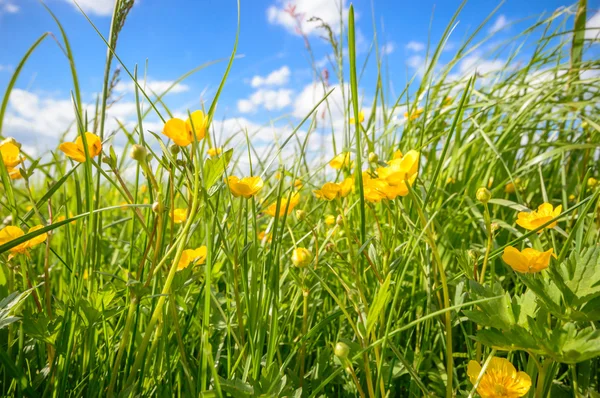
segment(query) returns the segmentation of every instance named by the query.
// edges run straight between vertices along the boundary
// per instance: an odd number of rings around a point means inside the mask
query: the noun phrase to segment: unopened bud
[[[179,146],[175,144],[171,144],[169,147],[169,149],[171,153],[173,156],[177,156],[180,151],[180,147]]]
[[[491,198],[491,194],[489,190],[486,188],[482,187],[477,190],[476,195],[477,200],[481,202],[482,203],[487,204]]]
[[[144,162],[146,159],[147,155],[147,151],[145,147],[141,145],[135,144],[134,144],[131,149],[130,153],[130,157],[135,160],[139,162]]]
[[[368,156],[368,158],[369,162],[373,163],[377,163],[379,159],[378,155],[376,153],[372,152],[370,152]]]
[[[346,344],[342,342],[338,342],[335,346],[334,351],[335,356],[342,360],[343,360],[347,359],[350,352],[350,347]]]
[[[336,223],[337,225],[342,226],[344,222],[344,220],[342,216],[343,215],[338,215],[336,219]]]
[[[162,212],[164,211],[164,207],[162,203],[158,202],[154,202],[152,206],[152,211],[157,214]]]
[[[305,211],[303,210],[296,210],[295,215],[296,213],[296,216],[299,221],[303,221],[306,217],[307,215]]]

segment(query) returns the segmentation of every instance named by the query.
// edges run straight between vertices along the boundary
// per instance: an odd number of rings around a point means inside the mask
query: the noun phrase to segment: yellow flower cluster
[[[187,146],[194,141],[194,133],[198,141],[202,140],[205,136],[208,125],[208,118],[201,109],[191,113],[189,118],[184,121],[184,120],[177,118],[173,118],[167,121],[163,129],[163,134],[172,139],[175,144],[179,146]]]
[[[393,159],[388,161],[388,166],[376,168],[378,177],[374,178],[367,173],[363,173],[364,195],[366,200],[373,203],[379,202],[383,199],[387,199],[392,200],[399,196],[406,196],[409,192],[408,186],[412,186],[416,179],[418,172],[420,153],[414,150],[411,150],[404,155],[398,151],[394,155]]]
[[[512,246],[508,246],[504,250],[502,258],[513,270],[522,273],[536,273],[548,268],[552,256],[556,257],[552,248],[546,251],[542,252],[532,248],[525,248],[522,252]],[[535,230],[560,215],[563,206],[560,205],[555,208],[549,203],[542,203],[537,210],[529,212],[519,212],[516,223],[523,228],[530,230]],[[540,233],[544,229],[554,228],[557,224],[556,220],[539,231]]]

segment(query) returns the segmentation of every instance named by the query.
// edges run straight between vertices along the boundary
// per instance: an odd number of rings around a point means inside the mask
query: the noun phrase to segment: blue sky
[[[289,115],[289,120],[297,120],[310,106],[304,100],[313,78],[303,39],[296,32],[285,9],[292,2],[305,17],[319,16],[335,28],[339,27],[339,0],[242,0],[239,57],[235,62],[219,103],[217,118],[235,119],[258,125],[283,115]],[[236,4],[234,0],[141,0],[133,7],[119,40],[117,52],[129,69],[138,64],[142,74],[147,59],[148,65],[147,76],[157,89],[163,87],[184,73],[206,62],[229,57],[232,48],[236,27]],[[366,58],[373,35],[373,10],[380,45],[386,54],[390,81],[399,92],[408,76],[414,74],[423,60],[430,27],[432,43],[436,43],[460,2],[456,0],[431,0],[409,1],[387,0],[356,0],[354,4],[359,32],[359,64]],[[69,100],[72,83],[67,61],[54,40],[48,39],[37,49],[24,69],[16,86],[17,94],[13,95],[3,134],[16,136],[29,145],[55,140],[67,128],[71,110]],[[0,92],[4,90],[15,66],[32,43],[47,30],[60,39],[59,31],[50,16],[37,0],[0,0]],[[101,85],[106,51],[104,44],[71,0],[47,0],[46,4],[53,10],[67,31],[76,60],[85,103],[93,103]],[[549,13],[570,3],[558,0],[507,0],[482,33],[482,37],[497,30],[495,40],[506,39],[532,23],[543,12]],[[196,73],[165,98],[175,113],[183,114],[186,109],[197,109],[202,101],[211,101],[227,63],[221,62]],[[451,47],[459,44],[497,5],[496,1],[472,0],[465,6],[442,60],[452,57]],[[104,34],[108,33],[113,0],[80,0],[79,4]],[[302,28],[308,36],[319,67],[327,67],[324,57],[331,52],[329,44],[320,38],[322,31],[315,29],[313,24],[304,23]],[[129,78],[123,73],[118,93],[123,96],[119,107],[115,106],[115,117],[128,121],[134,119]],[[367,72],[363,81],[364,87],[374,87],[373,65]],[[494,62],[481,53],[472,63]],[[588,1],[592,10],[599,8],[599,1]],[[351,2],[342,0],[341,5],[345,13]],[[365,96],[372,95],[366,88]],[[161,129],[155,122],[154,129]]]

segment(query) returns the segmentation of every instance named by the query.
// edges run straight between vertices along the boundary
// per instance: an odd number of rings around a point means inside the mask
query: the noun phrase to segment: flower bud
[[[484,187],[482,187],[477,190],[476,195],[477,200],[481,202],[482,203],[487,204],[491,198],[491,194],[489,190]]]
[[[497,231],[499,228],[499,224],[495,222],[494,222],[490,224],[490,228],[492,233]]]
[[[163,212],[164,210],[164,206],[162,203],[158,202],[154,202],[152,206],[152,211],[157,214]]]
[[[378,155],[376,153],[372,152],[370,152],[368,156],[368,158],[369,162],[373,163],[377,163],[379,159]]]
[[[147,155],[147,151],[145,147],[141,145],[135,144],[133,144],[130,153],[130,157],[135,160],[139,162],[144,162],[146,159]]]
[[[569,202],[575,202],[576,198],[577,197],[573,194],[570,194],[568,198]]]
[[[343,219],[342,215],[338,215],[336,219],[336,224],[339,226],[343,226],[344,219]]]
[[[303,210],[296,210],[295,215],[296,213],[296,216],[299,221],[303,221],[306,217],[307,215],[305,211]]]
[[[302,268],[309,264],[312,258],[312,254],[309,250],[305,248],[300,247],[294,249],[292,255],[292,263],[297,267]]]
[[[598,185],[598,180],[593,177],[589,177],[591,178],[588,178],[587,183],[588,188],[593,188]]]
[[[169,149],[171,153],[173,156],[177,156],[180,151],[180,147],[179,146],[175,144],[171,144],[169,147]]]
[[[346,360],[347,359],[350,352],[350,347],[346,344],[343,342],[337,342],[335,346],[334,351],[335,356],[342,360]]]
[[[328,226],[332,226],[336,221],[335,217],[332,215],[327,215],[325,218],[325,224]]]

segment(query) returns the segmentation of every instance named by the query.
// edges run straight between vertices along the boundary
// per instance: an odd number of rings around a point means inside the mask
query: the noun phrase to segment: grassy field
[[[599,145],[600,61],[585,32],[585,21],[595,11],[586,9],[586,1],[533,20],[530,28],[495,46],[509,55],[500,71],[456,74],[456,65],[495,38],[478,36],[491,15],[455,51],[451,63],[437,62],[460,13],[460,8],[438,44],[431,43],[420,75],[394,96],[386,78],[387,65],[375,42],[366,60],[378,68],[376,87],[362,86],[364,65],[356,62],[353,8],[342,32],[330,32],[333,55],[330,81],[318,80],[325,94],[313,111],[268,148],[255,148],[252,140],[262,132],[234,131],[226,134],[214,128],[213,115],[236,55],[237,39],[214,100],[189,111],[188,120],[172,118],[163,93],[149,92],[137,70],[121,65],[117,43],[133,1],[118,0],[107,42],[108,51],[102,93],[92,111],[83,105],[68,35],[56,19],[56,32],[71,63],[75,141],[56,142],[56,148],[36,159],[20,149],[19,138],[2,137],[0,220],[0,394],[4,396],[52,397],[107,396],[362,396],[600,397],[600,220]],[[109,130],[106,114],[114,99],[115,68],[119,66],[121,79],[136,81],[137,126]],[[7,88],[0,109],[0,134],[10,93],[30,55],[49,36],[45,34],[25,52]],[[316,134],[329,135],[335,158],[326,158],[306,149]],[[334,111],[333,97],[342,98],[343,123],[323,125]],[[163,131],[148,131],[143,124],[150,116],[162,119]],[[115,153],[112,143],[116,136],[127,138],[123,153]],[[364,90],[373,93],[371,103],[364,103]]]

